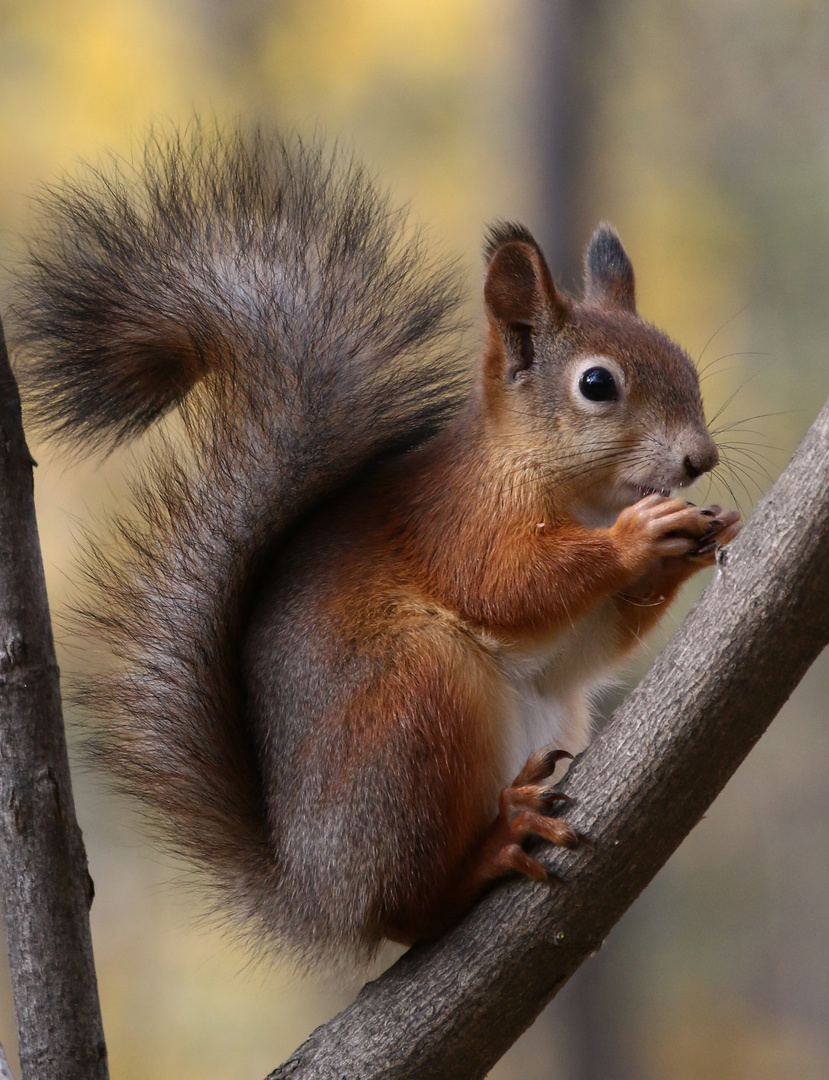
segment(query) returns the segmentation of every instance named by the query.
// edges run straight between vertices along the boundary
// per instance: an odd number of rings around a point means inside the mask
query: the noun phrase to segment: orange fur
[[[343,786],[351,776],[357,785],[389,748],[406,766],[400,775],[400,809],[389,832],[417,830],[419,843],[406,852],[408,887],[401,892],[395,872],[376,864],[380,886],[374,905],[380,933],[404,943],[437,931],[454,919],[496,878],[515,871],[538,877],[540,865],[520,852],[521,841],[530,831],[559,843],[573,840],[567,825],[539,816],[536,794],[510,796],[493,822],[497,793],[506,778],[501,716],[510,691],[497,657],[506,649],[529,650],[566,639],[587,613],[601,608],[614,639],[598,664],[606,671],[661,617],[683,581],[701,566],[683,555],[662,555],[662,545],[693,551],[712,519],[683,501],[648,497],[623,512],[607,527],[588,527],[574,518],[568,486],[539,471],[519,439],[528,417],[509,400],[504,381],[491,373],[504,366],[503,348],[492,331],[481,367],[487,374],[453,423],[425,447],[386,464],[316,512],[295,537],[277,594],[310,617],[308,634],[338,650],[345,641],[377,675],[349,684],[349,694],[305,734],[308,754],[334,745],[337,775],[325,780],[332,805],[349,805]],[[345,672],[342,653],[324,663]],[[663,525],[654,533],[654,513],[667,516]]]
[[[51,215],[22,287],[23,336],[36,355],[27,379],[36,410],[49,429],[95,445],[127,441],[179,407],[191,458],[170,439],[137,488],[137,519],[122,519],[113,553],[94,546],[88,575],[97,589],[87,620],[116,654],[112,669],[83,697],[101,716],[97,752],[128,791],[143,801],[176,850],[207,870],[228,907],[251,922],[257,940],[276,940],[304,959],[370,955],[384,935],[408,943],[455,921],[494,880],[512,872],[545,881],[546,871],[521,845],[529,834],[569,847],[578,841],[549,786],[556,760],[542,745],[577,754],[589,740],[589,696],[665,610],[678,590],[739,528],[737,515],[699,509],[668,495],[716,465],[717,451],[705,426],[696,372],[685,352],[636,315],[634,272],[615,232],[603,225],[588,245],[582,299],[560,293],[534,238],[521,225],[496,225],[486,241],[485,336],[469,390],[452,335],[458,285],[450,269],[434,265],[360,168],[312,148],[236,133],[210,138],[197,128],[192,138],[154,146],[134,177],[124,167],[55,192],[46,202]]]

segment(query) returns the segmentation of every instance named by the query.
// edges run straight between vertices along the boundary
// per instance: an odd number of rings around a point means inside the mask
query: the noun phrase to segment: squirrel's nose
[[[715,443],[707,434],[690,449],[686,453],[683,463],[683,467],[689,481],[693,481],[703,474],[716,467],[719,460],[719,454]]]

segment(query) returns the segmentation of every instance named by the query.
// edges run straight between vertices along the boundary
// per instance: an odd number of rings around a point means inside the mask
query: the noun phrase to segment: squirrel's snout
[[[695,440],[694,446],[687,447],[683,462],[683,467],[689,483],[703,474],[715,468],[719,461],[719,455],[715,442],[706,433],[705,437]]]

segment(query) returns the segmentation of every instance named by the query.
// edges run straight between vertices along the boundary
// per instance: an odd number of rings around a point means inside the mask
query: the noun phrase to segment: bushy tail
[[[151,465],[135,484],[135,510],[117,521],[115,542],[93,547],[86,569],[92,586],[84,620],[114,653],[110,671],[82,687],[82,699],[98,716],[92,744],[123,787],[140,799],[174,850],[208,870],[235,911],[267,922],[270,852],[258,767],[247,730],[238,664],[249,586],[283,531],[316,500],[372,459],[423,441],[456,408],[465,369],[457,354],[457,281],[452,267],[428,265],[419,240],[359,167],[316,146],[270,141],[258,134],[208,134],[198,128],[165,144],[155,139],[138,169],[117,164],[45,195],[43,235],[34,243],[16,309],[28,402],[48,432],[106,448],[141,433],[175,405],[180,408],[188,445],[163,437]]]

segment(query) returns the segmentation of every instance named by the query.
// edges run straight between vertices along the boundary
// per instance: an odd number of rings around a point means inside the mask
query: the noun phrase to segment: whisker
[[[700,382],[709,374],[717,374],[720,372],[711,372],[710,368],[724,360],[737,357],[752,356],[771,356],[772,354],[766,351],[758,351],[738,351],[722,355],[711,361],[698,371],[698,377]],[[734,368],[730,368],[726,370],[737,370]]]
[[[717,417],[715,416],[709,423],[709,429],[713,436],[729,431],[758,419],[764,419],[787,415],[802,414],[805,410],[781,410],[762,414],[757,414],[728,424],[716,429],[712,429],[711,425]],[[749,429],[752,433],[762,436],[764,432],[754,429]]]
[[[743,458],[753,463],[757,468],[763,472],[767,479],[771,480],[771,477],[761,462],[766,462],[770,467],[774,467],[775,463],[772,459],[753,450],[749,451],[737,445],[721,444],[720,449],[732,454],[738,454]]]
[[[743,508],[733,489],[723,474],[723,470],[719,467],[711,471],[712,481],[723,486],[728,492],[735,506],[742,512]],[[749,495],[749,501],[753,507],[753,501]]]
[[[703,347],[697,359],[697,367],[701,362],[703,357],[707,349],[722,330],[742,314],[749,306],[748,302],[738,310],[738,311],[723,322],[714,332]]]
[[[764,489],[749,469],[738,463],[725,459],[725,464],[732,472],[736,481],[743,487],[747,494],[749,494],[746,484],[752,484],[757,490],[760,495],[764,494]]]
[[[759,438],[757,439],[744,439],[732,440],[732,443],[722,445],[730,445],[752,447],[761,447],[765,449],[778,451],[782,453],[786,451],[780,446],[767,443],[764,439]],[[749,429],[744,429],[748,434],[756,434]],[[737,434],[742,434],[742,431]]]
[[[717,419],[733,401],[736,396],[751,382],[761,374],[766,371],[770,364],[766,364],[757,371],[746,377],[720,407],[710,421],[709,426],[714,423]]]
[[[731,448],[727,447],[722,448],[727,452],[721,455],[725,459],[730,459],[728,455],[739,455],[740,460],[739,462],[743,467],[752,468],[759,472],[765,472],[764,466],[762,465],[760,460],[755,453],[742,450],[739,448]]]

